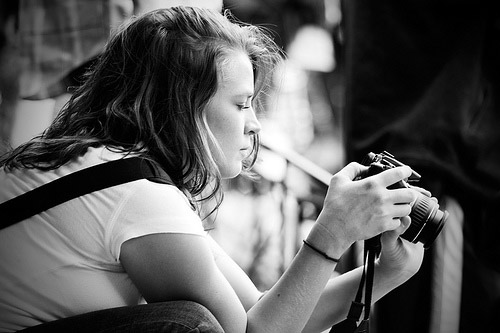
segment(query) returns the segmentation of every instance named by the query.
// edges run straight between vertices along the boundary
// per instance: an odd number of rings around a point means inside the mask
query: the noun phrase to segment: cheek
[[[214,130],[213,128],[213,133],[218,143],[225,154],[230,154],[237,149],[241,149],[241,142],[242,130],[240,130],[240,126],[237,126],[237,124],[225,123],[221,126],[217,126]]]
[[[216,121],[216,120],[212,118],[212,119],[208,121],[209,128],[219,145],[222,145],[225,140],[226,136],[228,135],[226,127],[224,122],[221,120]]]
[[[218,141],[221,146],[236,145],[240,143],[240,138],[244,133],[244,123],[240,115],[235,115],[231,117],[219,115],[215,115],[207,118],[208,125],[214,136]]]

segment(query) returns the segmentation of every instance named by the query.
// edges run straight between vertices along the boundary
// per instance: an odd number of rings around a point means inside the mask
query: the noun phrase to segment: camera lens
[[[404,238],[414,243],[421,242],[424,244],[424,248],[429,248],[441,231],[449,215],[447,211],[443,211],[439,209],[439,205],[428,197],[420,193],[413,206],[410,214],[411,224],[402,236]]]

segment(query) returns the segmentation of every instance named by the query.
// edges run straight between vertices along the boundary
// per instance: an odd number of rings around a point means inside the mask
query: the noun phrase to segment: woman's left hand
[[[423,261],[424,249],[422,242],[415,244],[406,240],[401,238],[400,236],[407,229],[411,222],[411,218],[408,216],[401,218],[401,225],[397,228],[391,231],[384,232],[381,236],[381,242],[382,248],[380,257],[377,264],[380,270],[389,276],[398,279],[394,282],[402,283],[406,281],[418,271]]]

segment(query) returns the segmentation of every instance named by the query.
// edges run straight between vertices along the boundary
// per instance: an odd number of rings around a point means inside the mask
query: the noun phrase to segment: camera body
[[[447,211],[443,211],[439,209],[439,204],[435,201],[418,191],[418,196],[412,207],[410,215],[411,223],[407,230],[400,237],[414,243],[421,242],[426,249],[430,247],[441,231],[449,215]],[[385,151],[379,154],[375,154],[371,152],[366,155],[362,162],[363,165],[369,166],[369,170],[363,178],[375,175],[385,170],[405,165],[397,160],[389,153]],[[405,180],[403,180],[388,187],[390,189],[401,188],[405,187],[410,189],[409,182],[416,182],[420,180],[421,176],[413,170],[412,175]]]

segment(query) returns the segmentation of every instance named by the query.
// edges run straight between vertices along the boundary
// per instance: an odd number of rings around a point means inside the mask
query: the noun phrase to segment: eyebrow
[[[254,96],[254,93],[240,93],[233,95],[238,98],[242,97],[246,99],[251,98],[255,97]]]

